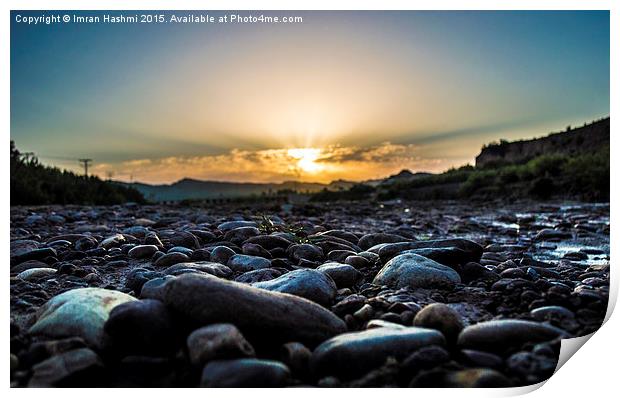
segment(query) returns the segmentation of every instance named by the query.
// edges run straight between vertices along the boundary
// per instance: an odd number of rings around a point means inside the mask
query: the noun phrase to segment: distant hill
[[[394,175],[389,176],[381,181],[381,184],[390,184],[398,182],[404,182],[413,180],[433,175],[432,173],[424,172],[419,172],[413,173],[409,170],[405,169]]]
[[[412,173],[406,170],[387,178],[356,185],[347,192],[321,192],[313,195],[311,201],[385,200],[400,199],[423,200],[452,199],[516,200],[527,199],[562,199],[594,201],[608,201],[610,194],[610,119],[606,118],[576,129],[569,129],[561,133],[554,133],[537,139],[486,145],[476,159],[476,167],[467,165],[438,174]]]
[[[281,183],[247,183],[212,181],[207,181],[186,178],[171,184],[153,185],[141,183],[125,184],[129,187],[134,188],[143,194],[146,199],[154,202],[204,199],[233,198],[244,197],[253,195],[274,194],[285,191],[294,191],[304,193],[313,193],[327,189],[333,191],[346,190],[353,186],[353,182],[338,180],[328,184],[289,181]]]
[[[521,164],[542,155],[580,155],[586,153],[592,153],[610,144],[610,118],[608,117],[577,128],[568,127],[566,131],[552,134],[540,138],[510,142],[504,141],[500,143],[488,145],[482,148],[481,152],[476,158],[476,167],[484,167],[502,164]]]
[[[357,184],[375,186],[407,181],[432,175],[428,173],[413,173],[408,170],[403,170],[397,174],[381,179],[371,180],[360,183],[343,180],[337,180],[328,184],[288,181],[281,183],[245,183],[201,180],[186,178],[170,184],[161,184],[155,185],[136,182],[137,183],[124,184],[141,192],[147,200],[155,202],[189,200],[247,197],[253,195],[275,194],[287,191],[311,194],[324,191],[333,192],[347,191]]]

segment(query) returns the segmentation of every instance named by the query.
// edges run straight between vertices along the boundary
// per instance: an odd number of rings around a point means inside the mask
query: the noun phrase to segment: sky
[[[38,11],[11,11],[11,136],[20,151],[33,151],[43,163],[81,172],[79,158],[93,158],[90,171],[104,178],[152,183],[170,183],[186,177],[206,180],[268,182],[296,180],[326,183],[338,179],[361,181],[391,175],[403,169],[438,172],[473,162],[483,145],[492,141],[537,137],[609,115],[610,75],[609,13],[605,11],[452,11],[200,12],[218,18],[225,15],[301,16],[303,22],[272,24],[250,23],[208,23],[94,24],[76,23],[26,24],[17,20],[44,14]],[[47,12],[85,16],[120,15],[116,12]],[[185,16],[191,12],[165,12],[166,22],[174,15]]]

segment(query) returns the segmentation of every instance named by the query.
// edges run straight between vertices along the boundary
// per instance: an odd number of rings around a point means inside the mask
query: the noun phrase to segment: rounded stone
[[[164,300],[167,306],[185,320],[201,325],[216,323],[231,323],[237,326],[250,342],[258,341],[263,344],[277,343],[281,344],[292,341],[298,341],[311,347],[335,335],[347,331],[344,322],[330,311],[311,301],[290,294],[268,291],[237,282],[232,282],[208,275],[184,274],[164,284]]]
[[[95,352],[88,348],[79,348],[56,355],[55,355],[35,365],[32,370],[33,374],[28,383],[28,387],[76,387],[85,386],[92,387],[93,385],[104,384],[100,378],[103,368],[103,363]]]
[[[237,282],[246,283],[250,283],[262,282],[272,280],[282,275],[282,271],[274,268],[266,268],[247,272],[240,275],[234,280]]]
[[[337,288],[345,288],[354,286],[362,277],[362,275],[357,269],[350,265],[345,264],[333,263],[328,263],[318,267],[316,270],[325,274],[329,276],[336,284]]]
[[[170,252],[172,253],[167,253],[158,258],[153,264],[155,267],[166,268],[179,263],[189,262],[191,261],[189,256],[185,254],[178,252]]]
[[[434,303],[426,306],[420,311],[416,315],[413,322],[414,326],[424,327],[441,331],[449,344],[455,344],[458,337],[464,326],[463,322],[458,312],[445,304],[439,303]]]
[[[291,246],[287,249],[287,253],[292,260],[298,263],[302,260],[305,260],[311,262],[319,262],[323,261],[324,257],[323,251],[320,247],[310,244],[296,244]]]
[[[268,281],[253,283],[253,286],[263,289],[296,295],[326,306],[332,303],[336,295],[337,287],[333,280],[328,276],[316,270],[306,269],[299,269],[287,273],[277,278]]]
[[[250,226],[245,226],[241,227],[235,228],[226,232],[224,236],[224,240],[235,243],[237,245],[252,237],[260,235],[260,231],[256,227]]]
[[[557,320],[568,319],[574,319],[575,317],[574,313],[566,308],[561,306],[547,306],[541,307],[535,309],[530,312],[531,316],[537,320],[542,322],[543,321],[557,319]]]
[[[380,285],[386,285],[393,288],[426,288],[434,286],[439,286],[450,287],[461,282],[459,275],[453,269],[422,256],[410,253],[397,256],[391,259],[378,273],[373,280],[373,284]]]
[[[70,290],[52,298],[37,311],[36,321],[29,330],[30,335],[43,335],[51,337],[68,337],[77,336],[82,338],[93,347],[101,347],[104,341],[104,325],[107,320],[112,309],[123,303],[137,300],[130,295],[116,291],[98,288],[81,288]]]
[[[244,387],[265,387],[269,388],[282,387],[288,383],[290,376],[290,371],[286,365],[276,361],[249,358],[247,359],[221,360],[210,361],[205,367],[203,371],[200,386],[203,387],[235,388]]]
[[[412,380],[409,387],[426,388],[491,388],[512,387],[513,383],[507,377],[495,370],[482,368],[469,369],[457,371],[445,371],[439,370],[422,373]]]
[[[57,270],[53,268],[30,268],[19,273],[16,277],[24,280],[31,281],[36,280],[47,277],[52,276],[56,274]]]
[[[255,356],[254,350],[250,343],[246,340],[235,325],[222,323],[224,324],[215,324],[203,327],[192,332],[187,339],[187,346],[190,359],[192,364],[201,366],[212,360],[219,359],[232,359]]]
[[[230,258],[236,254],[234,250],[226,246],[216,246],[211,252],[211,261],[217,262],[223,264],[227,264]]]
[[[351,378],[362,375],[369,371],[382,365],[389,356],[398,359],[403,359],[413,352],[423,347],[431,345],[445,345],[445,339],[439,331],[414,327],[404,328],[382,328],[370,329],[360,332],[354,332],[342,334],[324,342],[314,350],[311,360],[311,368],[314,376],[318,377],[332,375],[344,378]]]
[[[138,245],[129,250],[128,255],[129,257],[139,259],[143,259],[152,257],[158,250],[158,247],[154,245]]]
[[[518,349],[526,343],[538,343],[552,340],[559,337],[570,337],[566,332],[558,328],[545,324],[531,321],[521,320],[495,320],[480,323],[466,327],[459,335],[458,340],[458,345],[463,348],[475,349],[495,353],[502,353],[507,352],[513,349]]]
[[[172,352],[176,345],[172,320],[170,315],[164,304],[160,301],[151,299],[126,302],[115,307],[110,313],[109,317],[104,326],[104,330],[109,338],[109,342],[112,348],[117,352],[125,354],[166,354]]]

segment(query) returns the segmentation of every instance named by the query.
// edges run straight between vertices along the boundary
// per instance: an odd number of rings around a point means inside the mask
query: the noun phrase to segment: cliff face
[[[609,117],[581,127],[558,133],[554,133],[542,138],[504,143],[485,147],[476,158],[476,168],[498,163],[523,163],[535,157],[545,154],[578,154],[595,151],[605,145],[609,145],[610,139],[610,119]]]

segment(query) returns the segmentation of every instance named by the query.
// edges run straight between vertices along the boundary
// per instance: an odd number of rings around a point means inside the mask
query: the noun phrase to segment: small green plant
[[[290,224],[278,224],[274,223],[268,215],[264,214],[259,214],[258,228],[262,233],[269,234],[276,232],[280,232],[289,233],[293,235],[297,243],[310,243],[310,241],[307,234],[304,230],[303,226],[296,224],[288,225]]]

